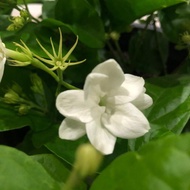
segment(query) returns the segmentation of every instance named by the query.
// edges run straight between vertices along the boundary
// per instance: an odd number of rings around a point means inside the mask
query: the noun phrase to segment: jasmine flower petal
[[[121,88],[123,88],[128,91],[127,99],[131,101],[135,99],[142,93],[144,89],[144,85],[145,83],[143,78],[141,77],[136,76],[129,74],[125,74],[125,81],[122,83]]]
[[[85,104],[84,97],[84,91],[82,90],[68,90],[59,94],[56,100],[56,106],[59,112],[66,117],[83,122],[88,122],[92,120],[91,111],[86,103]]]
[[[108,79],[108,76],[104,75],[105,74],[96,73],[92,73],[87,76],[86,81],[84,87],[84,94],[85,100],[86,100],[90,103],[94,103],[98,104],[100,100],[101,97],[105,95],[105,91],[104,93],[101,89],[101,86],[100,86],[104,81]]]
[[[67,118],[65,119],[64,119],[60,126],[59,131],[59,137],[63,139],[74,140],[76,140],[81,137],[86,133],[85,128],[85,124],[78,121]]]
[[[5,63],[6,61],[6,50],[5,46],[2,41],[0,37],[0,81],[1,81],[3,76]]]
[[[151,106],[153,102],[152,98],[148,95],[144,93],[143,93],[139,95],[136,99],[131,102],[131,104],[132,102],[134,106],[135,105],[138,109],[143,110]]]
[[[110,116],[111,117],[105,115],[102,119],[103,122],[105,126],[113,135],[118,137],[127,139],[136,138],[141,136],[148,132],[148,131],[150,128],[148,120],[146,118],[141,111],[136,108],[133,104],[129,103],[123,106],[119,106],[114,110],[116,110],[114,114]]]
[[[102,126],[100,121],[101,120],[97,119],[86,124],[86,132],[89,139],[92,145],[98,150],[104,154],[111,154],[113,151],[115,145],[116,139],[117,138],[113,135],[106,129]]]

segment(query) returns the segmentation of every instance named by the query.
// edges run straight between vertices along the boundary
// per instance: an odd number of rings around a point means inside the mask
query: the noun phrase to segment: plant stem
[[[59,77],[51,70],[41,62],[37,59],[35,58],[33,58],[31,62],[32,65],[46,72],[52,76],[58,83],[59,81]]]
[[[57,71],[57,75],[59,79],[57,87],[55,96],[58,97],[56,96],[60,93],[63,80],[63,71],[62,70],[58,68]]]
[[[79,179],[80,179],[77,171],[74,167],[73,170],[72,170],[70,175],[62,189],[63,190],[73,190],[80,181]]]
[[[62,81],[61,84],[68,89],[77,89],[75,90],[80,89],[64,81]]]

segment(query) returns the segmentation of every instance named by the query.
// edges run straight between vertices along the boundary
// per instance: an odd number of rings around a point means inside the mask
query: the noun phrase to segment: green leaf
[[[0,121],[0,131],[5,131],[20,128],[27,126],[29,126],[36,132],[44,130],[51,126],[52,126],[52,121],[51,123],[52,115],[51,117],[35,110],[31,110],[25,115],[19,115],[18,110],[19,109],[14,109],[20,105],[18,104],[12,104],[10,105],[3,103],[3,99],[0,105],[0,112],[1,116]],[[3,79],[0,85],[1,89],[0,94],[2,98],[7,89],[11,88],[14,83],[18,84],[22,89],[23,93],[27,95],[28,99],[31,101],[36,102],[34,95],[30,88],[31,84],[30,77],[31,71],[24,68],[21,68],[6,66],[4,74]],[[49,114],[53,113],[55,106],[51,107],[53,106],[51,105],[55,103],[51,101],[52,98],[50,89],[47,89],[47,85],[44,85],[46,92],[48,101],[46,102],[49,104],[48,107],[51,111]],[[49,80],[48,85],[52,84]]]
[[[14,190],[18,190],[16,189],[23,190],[35,190],[33,189],[40,190],[59,190],[60,188],[59,184],[55,181],[37,161],[35,161],[29,156],[20,151],[16,150],[16,149],[4,146],[0,146],[0,150],[1,154],[0,159],[0,174],[1,172],[0,181],[0,189],[5,190],[11,189]]]
[[[116,0],[118,1],[112,0],[105,0],[105,3],[109,12],[108,18],[112,18],[109,20],[113,23],[111,24],[117,28],[124,28],[135,20],[142,17],[143,16],[151,13],[155,11],[181,2],[185,2],[185,0],[158,0],[154,1],[150,0],[145,0],[141,1],[137,0],[130,1],[132,0]]]
[[[33,155],[32,158],[40,163],[44,168],[50,175],[53,178],[57,181],[61,183],[65,182],[70,174],[69,170],[64,166],[60,159],[59,159],[53,155],[49,154],[41,154],[39,155]],[[79,183],[75,189],[72,190],[86,190],[86,186],[83,182]]]
[[[150,123],[151,129],[149,132],[142,137],[135,139],[128,139],[128,143],[130,150],[138,150],[142,145],[147,143],[151,140],[163,137],[173,133],[178,134],[182,132],[188,121],[190,117],[190,77],[186,75],[182,76],[173,75],[169,76],[148,79],[146,82],[147,95],[148,93],[153,99],[153,105],[148,109],[144,111],[145,114]]]
[[[189,76],[185,77],[169,76],[168,77],[164,77],[155,79],[153,79],[151,84],[147,82],[146,88],[147,86],[147,93],[152,97],[154,102],[150,109],[148,110],[146,115],[151,125],[155,125],[168,129],[177,134],[180,134],[188,120],[190,116],[190,78]],[[169,83],[171,83],[169,87],[163,87],[168,83],[165,81],[172,81]],[[161,85],[157,84],[160,83]]]
[[[53,155],[51,154],[40,154],[38,155],[34,155],[30,157],[34,159],[34,160],[40,163],[49,174],[55,180],[61,183],[65,182],[69,174],[69,170],[65,167],[61,161]]]
[[[85,137],[78,139],[80,140],[73,141],[67,140],[63,140],[58,137],[56,138],[50,142],[45,144],[46,147],[53,153],[59,157],[63,160],[68,164],[71,166],[74,162],[75,158],[75,153],[78,146],[82,143],[86,142],[86,138]]]
[[[102,189],[117,190],[115,189],[124,190],[128,189],[137,190],[153,190],[180,190],[178,189],[189,190],[190,188],[190,182],[188,178],[190,174],[190,152],[189,148],[190,138],[190,134],[187,135],[177,136],[172,135],[156,141],[151,142],[143,147],[139,152],[130,152],[122,155],[114,160],[97,178],[94,182],[90,190],[98,190]]]
[[[14,109],[11,109],[14,107],[6,106],[5,105],[1,103],[0,106],[0,116],[1,114],[0,123],[0,131],[5,131],[15,129],[21,128],[26,126],[30,125],[30,121],[29,118],[28,118],[24,116],[20,116],[16,113]]]
[[[100,48],[104,46],[104,37],[105,39],[104,32],[104,28],[101,20],[98,14],[94,8],[87,2],[89,1],[81,0],[69,0],[71,1],[63,0],[58,0],[55,11],[56,20],[57,19],[71,26],[73,32],[77,35],[78,35],[80,40],[85,44],[90,47],[95,48]]]

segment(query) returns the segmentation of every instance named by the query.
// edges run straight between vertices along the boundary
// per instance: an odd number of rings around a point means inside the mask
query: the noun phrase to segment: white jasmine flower
[[[5,45],[4,44],[0,38],[0,82],[3,76],[4,71],[4,67],[6,60],[6,52],[5,54],[6,50]]]
[[[91,73],[87,76],[84,87],[84,90],[68,90],[59,94],[56,100],[56,106],[59,112],[66,117],[61,124],[59,130],[59,135],[61,139],[75,140],[86,134],[93,146],[98,150],[104,154],[111,154],[113,151],[117,137],[128,139],[139,137],[147,133],[150,128],[148,121],[141,111],[142,110],[149,107],[152,103],[152,98],[145,93],[144,83],[145,83],[143,78],[128,74],[124,74],[118,63],[115,60],[111,59],[100,64],[93,69]]]

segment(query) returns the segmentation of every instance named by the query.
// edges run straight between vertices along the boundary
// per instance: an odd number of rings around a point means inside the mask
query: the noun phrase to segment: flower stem
[[[80,180],[80,178],[76,169],[74,168],[71,172],[71,173],[65,184],[62,189],[63,190],[73,190],[77,185],[80,181],[79,178]]]
[[[46,72],[52,76],[58,83],[59,81],[59,77],[51,70],[41,62],[37,59],[35,58],[33,58],[31,62],[32,65]]]
[[[63,80],[63,71],[62,70],[58,68],[57,71],[57,75],[59,79],[57,87],[55,96],[58,97],[56,96],[60,93]]]
[[[57,75],[51,70],[41,62],[38,59],[34,58],[33,59],[31,62],[32,65],[46,72],[52,76],[59,85],[62,85],[68,89],[78,89],[78,88],[64,81],[63,80],[62,75],[62,71],[60,70],[58,70],[58,75]]]
[[[64,81],[62,81],[61,84],[68,89],[77,89],[75,90],[80,89]]]

